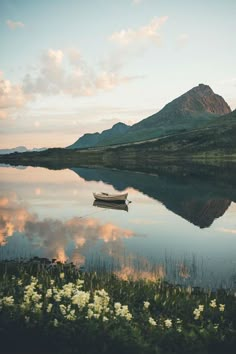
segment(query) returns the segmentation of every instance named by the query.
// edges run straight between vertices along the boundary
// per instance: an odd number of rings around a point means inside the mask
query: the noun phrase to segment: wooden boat
[[[93,204],[93,206],[99,207],[102,208],[109,209],[122,210],[128,212],[128,205],[125,203],[106,202],[104,201],[95,200]]]
[[[107,202],[124,203],[125,203],[126,199],[127,199],[128,193],[120,194],[112,194],[106,193],[100,192],[102,193],[93,193],[95,200],[98,200]]]

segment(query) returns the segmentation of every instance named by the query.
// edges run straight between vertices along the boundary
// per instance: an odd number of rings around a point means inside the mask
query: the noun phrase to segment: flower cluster
[[[197,320],[200,318],[201,314],[204,310],[204,305],[199,305],[197,309],[196,307],[193,312],[194,315],[194,319]]]
[[[103,319],[105,322],[107,318],[106,315],[110,310],[109,311],[109,306],[110,298],[107,292],[103,289],[101,290],[96,290],[94,294],[93,303],[89,303],[88,305],[88,309],[87,318],[95,318],[97,319],[101,317],[101,316],[105,317]]]
[[[121,303],[117,302],[114,304],[115,314],[116,316],[125,318],[126,319],[129,321],[132,319],[132,314],[130,313],[127,305],[123,305],[122,307]]]

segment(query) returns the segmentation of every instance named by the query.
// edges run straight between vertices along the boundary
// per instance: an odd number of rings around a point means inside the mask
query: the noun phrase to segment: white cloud
[[[177,44],[179,48],[187,47],[185,46],[188,44],[189,40],[189,35],[185,33],[181,34],[177,37]]]
[[[161,37],[159,33],[159,31],[162,25],[166,22],[168,18],[167,16],[164,16],[159,18],[155,17],[150,21],[150,23],[137,29],[123,29],[117,32],[114,32],[109,38],[111,41],[117,43],[122,46],[127,46],[131,44],[144,43],[150,42],[156,44],[156,45],[160,45],[161,41]]]
[[[28,98],[25,94],[21,86],[17,84],[12,84],[10,80],[5,80],[1,71],[0,73],[0,119],[4,119],[8,117],[9,113],[14,109],[22,107],[26,104]]]
[[[136,5],[140,4],[143,0],[132,0],[132,4]]]
[[[17,21],[7,20],[6,23],[9,28],[13,30],[17,28],[24,28],[25,26],[25,24],[21,22]]]
[[[64,53],[60,50],[49,49],[42,57],[41,60],[40,67],[36,75],[26,74],[23,81],[23,86],[26,93],[49,95],[62,94],[74,96],[89,96],[94,95],[101,90],[110,90],[117,86],[140,77],[132,76],[134,77],[120,76],[118,71],[106,70],[97,70],[91,69],[87,63],[83,59],[79,51],[75,49],[67,51]]]
[[[82,55],[81,57],[81,52],[75,48],[71,48],[67,51],[68,55],[68,58],[71,65],[76,66],[80,64],[81,63]]]
[[[236,229],[224,228],[220,228],[217,230],[224,233],[235,234],[236,234]]]

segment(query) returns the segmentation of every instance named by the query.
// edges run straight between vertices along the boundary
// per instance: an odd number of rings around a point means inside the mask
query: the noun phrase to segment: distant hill
[[[130,127],[122,123],[118,123],[110,129],[107,130],[101,133],[90,134],[86,134],[79,139],[68,148],[83,148],[95,146],[103,146],[115,144],[126,143],[145,140],[175,134],[203,127],[220,116],[225,115],[231,112],[231,110],[229,106],[222,97],[214,93],[212,89],[208,86],[203,84],[198,85],[166,105],[162,110],[147,118],[142,120]]]
[[[39,151],[43,151],[47,149],[48,148],[34,148],[30,150],[28,149],[24,146],[18,146],[18,147],[6,149],[0,149],[0,155],[2,155],[14,153],[16,152],[21,153],[29,151],[34,152]]]
[[[81,148],[85,148],[95,146],[99,146],[112,144],[114,140],[118,138],[128,131],[131,127],[123,123],[120,122],[114,125],[113,125],[111,129],[104,130],[102,133],[98,133],[98,132],[90,134],[86,134],[84,135],[80,138],[73,144],[67,147],[70,149]]]

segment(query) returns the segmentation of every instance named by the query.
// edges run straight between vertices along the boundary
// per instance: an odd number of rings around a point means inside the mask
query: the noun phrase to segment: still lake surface
[[[77,168],[61,170],[51,170],[44,168],[0,166],[0,259],[28,259],[35,256],[64,261],[72,261],[83,269],[106,269],[114,271],[122,278],[131,277],[153,278],[157,276],[172,282],[213,288],[217,286],[236,288],[236,209],[235,196],[231,198],[229,190],[224,194],[224,188],[214,187],[214,183],[195,179],[114,170]],[[125,210],[109,209],[93,205],[94,201],[92,193],[101,191],[111,193],[125,191],[129,192],[128,199],[132,201]]]

